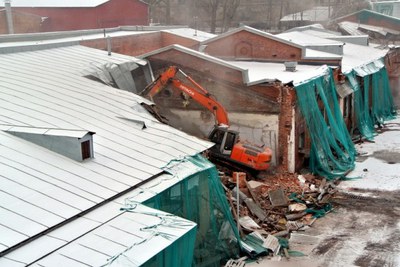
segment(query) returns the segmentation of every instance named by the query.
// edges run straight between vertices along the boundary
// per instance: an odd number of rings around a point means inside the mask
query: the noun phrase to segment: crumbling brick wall
[[[279,132],[278,139],[279,147],[278,154],[279,152],[278,163],[278,171],[285,172],[289,171],[289,157],[288,159],[289,152],[289,148],[290,136],[293,126],[293,111],[295,96],[295,92],[292,87],[286,86],[281,86],[277,89],[280,93],[279,101],[280,105],[279,124]],[[296,136],[294,140],[297,140]],[[297,154],[297,148],[295,152]]]

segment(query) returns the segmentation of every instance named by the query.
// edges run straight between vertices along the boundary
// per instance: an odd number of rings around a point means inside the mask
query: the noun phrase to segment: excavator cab
[[[249,169],[255,171],[262,171],[268,169],[272,154],[270,149],[251,145],[252,144],[243,143],[239,141],[239,133],[229,129],[229,121],[227,112],[222,104],[219,102],[204,88],[176,66],[171,66],[166,70],[160,74],[158,78],[144,89],[140,94],[151,99],[167,86],[170,85],[184,93],[215,115],[216,125],[209,135],[209,140],[217,144],[211,148],[209,153],[213,159],[230,166],[233,170],[237,164],[244,168],[239,169]],[[176,78],[177,73],[182,74],[191,84],[184,84],[177,76]]]
[[[214,149],[220,151],[218,152],[224,155],[231,155],[232,150],[234,146],[238,141],[239,137],[239,133],[235,131],[231,130],[230,130],[226,127],[215,127],[211,132],[209,136],[210,141],[215,143],[216,144]]]
[[[252,170],[259,171],[265,170],[269,168],[269,164],[271,160],[272,155],[272,151],[268,148],[255,146],[251,144],[246,144],[239,141],[239,133],[230,129],[226,127],[216,126],[211,132],[209,136],[209,140],[215,143],[216,145],[210,149],[211,155],[221,161],[225,161],[226,163],[234,161],[238,164],[248,167]]]

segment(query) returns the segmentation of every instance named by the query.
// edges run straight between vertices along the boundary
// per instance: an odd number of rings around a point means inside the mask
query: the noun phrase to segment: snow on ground
[[[387,122],[379,135],[374,138],[374,143],[366,142],[356,145],[356,148],[360,155],[355,169],[346,176],[349,178],[360,178],[358,179],[341,182],[339,188],[340,190],[357,189],[363,189],[386,190],[391,191],[400,190],[400,118]]]
[[[374,142],[366,142],[356,145],[357,151],[361,154],[357,159],[355,170],[348,174],[350,178],[359,177],[359,179],[341,182],[338,187],[339,191],[333,199],[334,210],[314,223],[311,228],[299,233],[305,237],[294,242],[289,240],[289,249],[302,252],[307,256],[287,259],[283,258],[273,261],[266,259],[245,265],[251,267],[299,267],[303,266],[312,267],[350,267],[354,266],[367,267],[400,267],[400,117],[386,123],[381,132],[375,137]],[[308,240],[315,240],[313,243]]]

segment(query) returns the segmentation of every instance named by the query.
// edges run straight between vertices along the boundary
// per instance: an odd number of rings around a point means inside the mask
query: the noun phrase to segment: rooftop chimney
[[[4,0],[5,6],[6,15],[8,31],[9,34],[14,34],[13,20],[12,16],[11,5],[11,0]]]

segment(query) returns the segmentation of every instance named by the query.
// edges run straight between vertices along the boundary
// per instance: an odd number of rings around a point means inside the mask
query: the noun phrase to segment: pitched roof
[[[14,53],[0,54],[0,103],[0,124],[3,130],[9,126],[24,127],[32,132],[36,128],[60,129],[65,134],[75,131],[82,133],[86,131],[95,132],[94,141],[94,158],[83,162],[78,162],[10,134],[5,131],[0,131],[0,178],[1,190],[0,211],[4,216],[0,216],[0,253],[7,251],[22,243],[37,237],[108,201],[113,198],[136,187],[163,172],[163,168],[172,160],[199,153],[210,147],[210,143],[191,136],[157,121],[140,105],[148,101],[132,93],[113,88],[82,76],[91,65],[108,64],[120,65],[131,61],[134,65],[138,60],[132,57],[115,54],[108,56],[107,52],[80,46],[69,46],[56,48]]]
[[[329,7],[321,6],[317,6],[312,9],[306,10],[299,12],[287,15],[280,19],[280,21],[309,21],[320,22],[327,21],[329,18]]]
[[[247,26],[242,26],[219,35],[213,38],[211,38],[201,43],[203,45],[213,42],[217,40],[222,39],[235,34],[239,32],[244,31],[252,33],[263,37],[287,44],[291,46],[303,49],[304,47],[295,43],[291,42],[290,42],[275,35]]]

